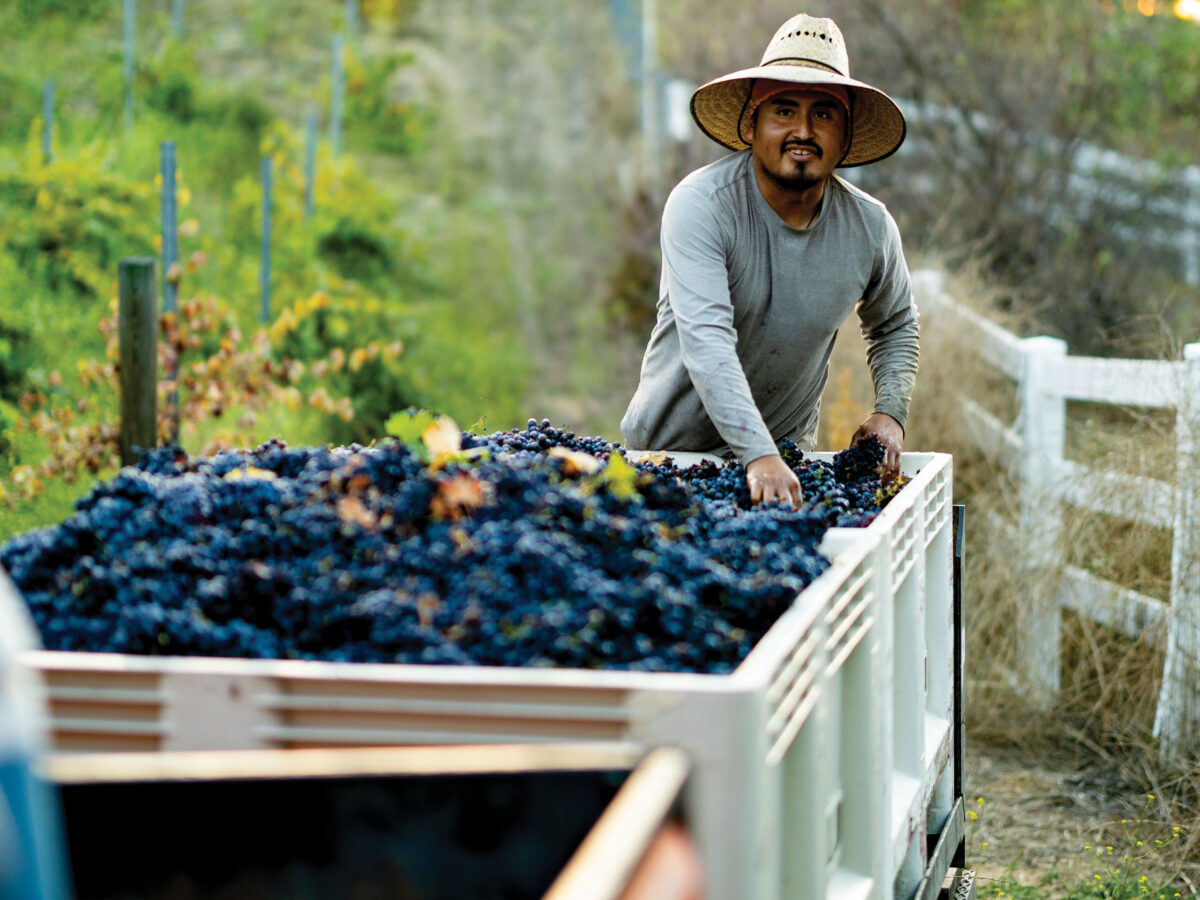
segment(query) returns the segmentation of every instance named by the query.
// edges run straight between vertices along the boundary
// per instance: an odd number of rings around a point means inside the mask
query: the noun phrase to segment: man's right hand
[[[802,499],[802,491],[797,477],[778,454],[759,457],[746,465],[746,476],[752,503],[769,502],[788,502],[794,509],[798,507]]]

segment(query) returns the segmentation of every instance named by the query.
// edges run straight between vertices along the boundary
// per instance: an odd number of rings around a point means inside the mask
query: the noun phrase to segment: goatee
[[[822,178],[812,176],[806,173],[805,169],[801,168],[796,173],[789,175],[767,170],[765,174],[782,188],[793,191],[804,191],[814,187],[821,183]]]

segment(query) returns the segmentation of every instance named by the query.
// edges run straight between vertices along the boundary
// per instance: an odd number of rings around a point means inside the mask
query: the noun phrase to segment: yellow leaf
[[[468,473],[451,476],[439,482],[435,495],[431,501],[430,510],[435,519],[456,521],[469,514],[476,509],[490,502],[492,490],[491,485]]]
[[[458,453],[461,449],[461,430],[453,420],[446,416],[439,416],[422,431],[421,439],[431,454],[435,457]]]
[[[378,526],[378,517],[356,496],[346,496],[339,499],[337,503],[337,513],[341,521],[356,524],[368,531],[374,531]]]
[[[250,466],[243,468],[239,468],[231,470],[225,474],[224,479],[231,481],[237,481],[254,479],[265,480],[273,480],[277,478],[277,474],[272,471]]]
[[[607,465],[599,476],[600,481],[605,484],[611,494],[623,499],[632,499],[639,496],[636,484],[638,472],[616,451],[610,453]]]
[[[584,452],[571,450],[565,447],[556,446],[549,449],[546,454],[549,457],[563,460],[563,474],[572,475],[576,474],[593,475],[600,471],[603,466],[600,460],[593,456]]]

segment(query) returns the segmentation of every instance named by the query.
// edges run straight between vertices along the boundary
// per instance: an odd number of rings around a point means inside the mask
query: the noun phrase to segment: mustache
[[[809,149],[818,157],[824,156],[822,150],[815,142],[807,141],[788,141],[783,144],[781,152],[786,152],[793,148],[798,149]]]

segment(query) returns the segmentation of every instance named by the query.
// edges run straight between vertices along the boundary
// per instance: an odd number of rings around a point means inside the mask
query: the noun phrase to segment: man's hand
[[[784,462],[778,454],[759,457],[746,465],[746,476],[752,502],[786,502],[796,509],[803,498],[799,480],[795,474]]]
[[[904,431],[899,422],[889,415],[876,412],[870,415],[855,432],[849,445],[854,446],[863,438],[874,433],[885,449],[884,468],[893,475],[899,475]]]

